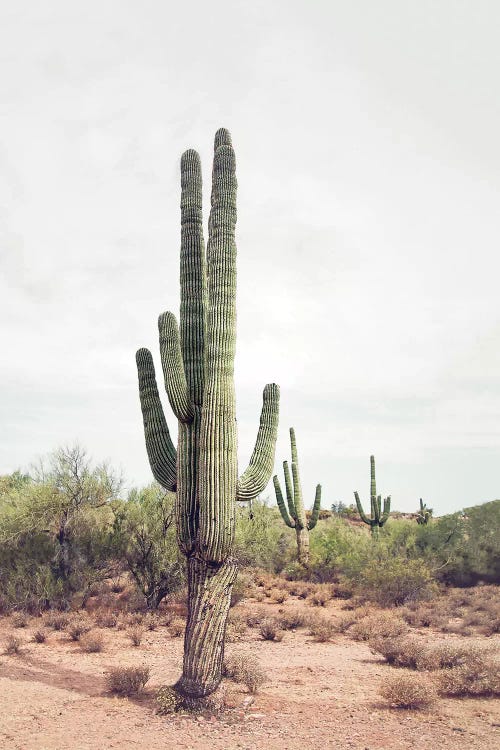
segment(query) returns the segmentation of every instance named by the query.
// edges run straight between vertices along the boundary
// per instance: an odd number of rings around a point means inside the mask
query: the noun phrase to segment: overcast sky
[[[80,441],[96,460],[106,458],[123,470],[129,485],[151,481],[143,437],[133,354],[140,345],[151,348],[159,368],[156,319],[161,310],[178,311],[179,159],[184,148],[200,150],[208,197],[213,136],[219,125],[232,130],[238,173],[238,331],[236,372],[240,465],[243,471],[253,448],[264,383],[274,381],[281,385],[281,415],[276,467],[289,455],[288,426],[295,425],[306,503],[312,504],[315,483],[322,482],[325,508],[339,500],[352,502],[354,488],[366,499],[369,491],[369,455],[376,454],[380,493],[392,495],[395,509],[415,510],[421,495],[439,514],[500,497],[500,405],[499,202],[500,172],[500,11],[497,0],[268,0],[175,3],[162,0],[18,0],[0,5],[0,299],[2,363],[0,373],[0,473],[14,471],[60,445]]]

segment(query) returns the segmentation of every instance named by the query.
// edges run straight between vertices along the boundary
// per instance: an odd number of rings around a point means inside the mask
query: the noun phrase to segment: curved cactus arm
[[[273,482],[278,506],[282,517],[286,525],[291,528],[295,528],[295,521],[291,519],[287,511],[278,477],[275,475],[273,478]]]
[[[144,348],[138,350],[136,357],[139,385],[139,391],[143,420],[146,446],[150,464],[154,478],[167,490],[176,491],[176,451],[171,439],[160,398],[157,386],[152,355],[149,350]]]
[[[170,311],[160,315],[158,322],[161,358],[165,382],[165,387],[172,410],[180,422],[187,423],[192,421],[194,414],[193,406],[189,397],[186,378],[182,358],[178,325],[174,315]]]
[[[372,523],[370,518],[369,520],[364,511],[357,491],[354,492],[356,504],[358,512],[363,522],[372,527]]]
[[[378,522],[379,526],[383,526],[389,518],[390,513],[391,497],[389,496],[384,499],[383,512],[380,517]]]
[[[308,525],[308,529],[311,530],[316,526],[318,520],[321,503],[321,486],[319,483],[316,488],[315,499],[310,519]]]
[[[291,517],[296,521],[297,519],[297,512],[294,501],[294,496],[293,492],[291,475],[287,461],[283,461],[283,466],[285,481],[285,486],[288,506]]]
[[[278,426],[279,410],[279,387],[275,384],[269,384],[264,388],[263,397],[263,402],[258,433],[255,446],[249,465],[238,481],[236,500],[241,501],[248,501],[253,499],[265,489],[273,469]]]

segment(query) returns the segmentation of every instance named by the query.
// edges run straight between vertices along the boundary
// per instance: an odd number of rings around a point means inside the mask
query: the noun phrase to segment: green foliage
[[[291,538],[286,532],[281,523],[276,509],[269,507],[265,501],[258,499],[253,502],[252,507],[253,519],[249,518],[247,510],[241,507],[237,507],[234,553],[241,566],[259,567],[274,572],[281,572],[293,551]]]
[[[185,584],[184,563],[181,558],[177,547],[174,520],[174,495],[164,491],[158,484],[154,483],[141,490],[134,489],[130,492],[127,501],[115,501],[112,506],[115,518],[114,527],[114,541],[116,557],[124,561],[149,609],[155,609],[166,596]]]

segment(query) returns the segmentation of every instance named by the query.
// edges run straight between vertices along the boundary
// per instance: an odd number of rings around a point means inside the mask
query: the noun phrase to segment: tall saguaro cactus
[[[303,500],[299,471],[297,447],[294,428],[292,426],[290,433],[292,463],[291,464],[292,472],[291,476],[287,460],[283,464],[288,511],[285,503],[277,474],[273,478],[275,492],[278,506],[285,524],[296,531],[299,563],[307,564],[309,556],[309,531],[315,527],[318,519],[321,502],[321,485],[317,484],[314,503],[310,519],[307,521]]]
[[[151,352],[140,348],[136,356],[147,452],[154,477],[167,489],[176,492],[176,517],[178,543],[188,562],[188,613],[184,646],[183,674],[174,688],[186,698],[202,698],[215,690],[221,679],[225,630],[232,588],[237,572],[236,561],[231,557],[235,522],[235,501],[250,501],[264,489],[272,473],[278,422],[279,387],[272,383],[265,387],[259,428],[254,450],[246,470],[238,479],[234,371],[236,332],[236,193],[235,158],[229,131],[220,128],[215,137],[211,201],[206,258],[202,224],[202,184],[200,159],[197,152],[188,149],[181,158],[181,178],[180,327],[172,313],[167,312],[158,317],[160,349],[166,390],[171,407],[178,420],[178,439],[177,452],[172,443],[159,396]]]
[[[416,518],[418,525],[427,525],[430,520],[432,516],[433,510],[427,507],[423,501],[420,497],[420,507]]]
[[[380,495],[377,495],[375,469],[375,456],[370,456],[371,472],[370,496],[371,504],[371,516],[368,518],[364,511],[357,490],[354,494],[357,508],[362,521],[370,526],[371,533],[376,536],[378,533],[378,529],[382,527],[388,519],[390,514],[390,506],[391,500],[390,496],[384,499],[382,511],[382,500]]]

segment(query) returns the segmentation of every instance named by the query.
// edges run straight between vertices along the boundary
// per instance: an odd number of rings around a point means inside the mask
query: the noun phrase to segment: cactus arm
[[[297,449],[295,432],[292,426],[289,431],[290,435],[291,451],[292,460],[292,464],[294,463],[298,465],[298,454]]]
[[[172,409],[179,421],[186,424],[192,421],[194,415],[194,411],[188,391],[181,351],[179,332],[175,316],[169,312],[161,314],[158,321],[161,359],[164,375],[166,392]]]
[[[292,483],[291,475],[287,461],[283,461],[283,466],[285,481],[285,486],[288,506],[291,517],[296,521],[297,519],[297,513],[294,502]]]
[[[235,158],[228,131],[220,130],[216,137],[212,186],[212,204],[209,223],[209,237],[207,249],[208,292],[207,341],[205,383],[200,432],[198,487],[199,509],[199,529],[198,536],[200,553],[206,561],[217,565],[225,560],[230,553],[234,536],[237,475],[237,452],[234,380],[234,364],[236,333],[236,252],[235,234],[236,214],[236,191]]]
[[[362,521],[368,525],[370,526],[372,525],[371,521],[366,515],[364,511],[357,491],[354,492],[357,509]]]
[[[278,507],[282,517],[286,525],[291,528],[295,528],[295,521],[291,519],[287,511],[278,477],[276,475],[273,477],[273,481]]]
[[[372,454],[370,457],[370,497],[377,497],[376,484],[375,462],[375,458]]]
[[[383,526],[385,524],[389,517],[390,513],[391,497],[389,495],[388,497],[384,499],[383,512],[379,520],[379,526]]]
[[[249,465],[238,481],[236,500],[241,501],[248,501],[253,499],[265,489],[271,475],[274,463],[276,441],[278,428],[279,406],[279,387],[275,384],[267,384],[264,390],[260,423],[255,446]]]
[[[307,527],[306,515],[303,503],[302,491],[298,466],[294,461],[292,464],[292,472],[294,492],[293,499],[294,497],[294,505],[296,514],[295,518],[297,527],[302,529]]]
[[[321,486],[319,483],[316,488],[315,499],[310,519],[308,525],[308,529],[311,530],[316,526],[318,520],[321,503]]]
[[[200,157],[196,151],[189,149],[181,157],[181,238],[180,271],[181,300],[180,315],[180,336],[182,355],[188,391],[195,408],[202,405],[205,374],[205,351],[207,300],[207,278],[202,219],[202,181]]]
[[[139,349],[136,355],[138,373],[140,401],[142,411],[146,446],[150,464],[154,478],[166,489],[170,491],[176,491],[176,451],[171,439],[161,402],[157,386],[153,361],[151,353],[146,349]]]

